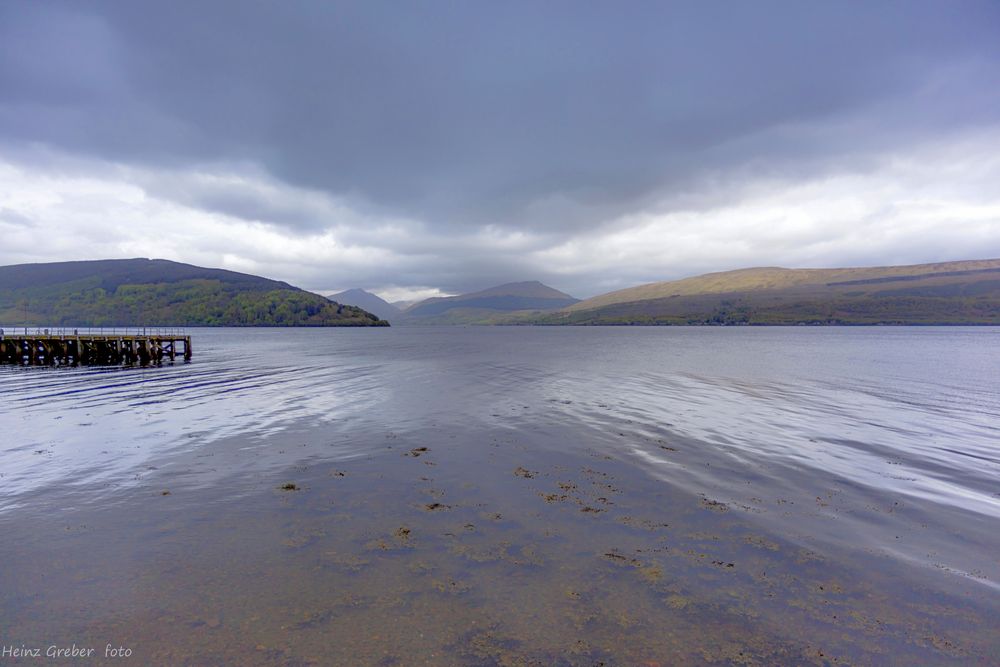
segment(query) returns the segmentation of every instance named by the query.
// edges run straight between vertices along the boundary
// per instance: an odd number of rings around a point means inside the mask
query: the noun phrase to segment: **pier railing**
[[[31,335],[73,336],[78,335],[117,336],[136,336],[185,337],[189,335],[184,327],[158,327],[124,326],[84,327],[69,327],[21,326],[19,327],[0,327],[0,336]]]

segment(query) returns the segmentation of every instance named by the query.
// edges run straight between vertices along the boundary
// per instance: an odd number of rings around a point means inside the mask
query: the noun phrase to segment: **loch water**
[[[1000,665],[1000,328],[866,327],[714,328],[398,327],[387,329],[193,329],[193,361],[146,368],[0,368],[0,647],[94,646],[94,663],[150,665],[635,665],[713,664]],[[128,657],[105,658],[106,644],[129,649]]]

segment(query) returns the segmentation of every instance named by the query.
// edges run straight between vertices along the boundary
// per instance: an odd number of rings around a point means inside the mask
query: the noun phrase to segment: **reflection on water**
[[[1000,382],[1000,332],[995,329],[821,329],[416,328],[381,330],[196,330],[193,363],[145,369],[0,368],[0,465],[0,644],[118,646],[131,646],[133,664],[993,664],[1000,653]]]

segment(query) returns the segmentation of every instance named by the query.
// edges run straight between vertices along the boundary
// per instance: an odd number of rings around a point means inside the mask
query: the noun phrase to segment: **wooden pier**
[[[174,362],[178,357],[188,362],[192,356],[191,336],[182,334],[108,333],[50,333],[49,331],[19,334],[6,332],[0,328],[0,363],[23,365],[142,365],[159,364],[165,361]]]

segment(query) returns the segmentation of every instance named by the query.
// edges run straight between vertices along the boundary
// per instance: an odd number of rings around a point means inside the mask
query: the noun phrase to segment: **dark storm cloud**
[[[634,212],[707,208],[740,198],[744,185],[761,176],[792,182],[839,171],[863,171],[895,151],[932,138],[997,124],[1000,93],[1000,5],[994,2],[504,2],[99,2],[0,2],[0,156],[30,156],[36,146],[141,171],[140,184],[150,196],[306,234],[343,222],[345,201],[361,225],[365,214],[415,221],[431,236],[472,235],[486,226],[529,233],[554,244],[620,224],[620,217]],[[447,248],[389,247],[422,270],[403,262],[385,282],[462,286],[548,270],[514,252],[493,253],[488,244],[459,258],[446,258]],[[248,165],[258,179],[227,178],[226,165]]]
[[[289,183],[352,195],[441,223],[494,222],[518,225],[535,202],[548,217],[564,209],[543,204],[553,198],[613,209],[689,181],[694,170],[719,169],[763,156],[764,145],[726,151],[725,146],[784,124],[821,121],[899,97],[917,96],[933,74],[945,65],[979,59],[996,74],[1000,11],[995,3],[624,3],[143,3],[131,2],[51,4],[8,2],[3,9],[0,131],[6,141],[39,141],[130,163],[172,165],[234,159],[258,162]],[[973,80],[963,96],[934,97],[868,129],[873,140],[911,128],[990,119],[997,96]],[[531,219],[531,225],[588,224],[588,215],[565,206],[569,220]],[[795,154],[796,146],[782,145],[775,159]],[[833,154],[847,149],[824,145]]]

